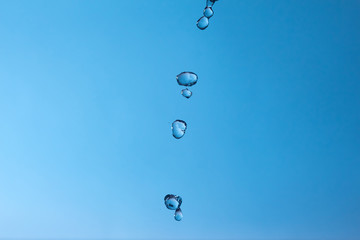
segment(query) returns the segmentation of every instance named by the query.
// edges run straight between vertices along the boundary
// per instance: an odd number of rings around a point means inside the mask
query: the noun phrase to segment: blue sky
[[[205,239],[358,239],[360,235],[360,96],[360,40],[359,1],[322,0],[318,1],[272,0],[222,0],[215,4],[209,28],[202,32],[194,25],[201,14],[206,0],[167,1],[15,1],[0,1],[0,238],[46,238]],[[194,71],[200,79],[192,88],[193,96],[189,100],[182,97],[175,78],[181,71]],[[184,221],[176,222],[163,203],[163,197],[170,192],[183,197]],[[177,119],[185,120],[189,125],[185,136],[178,141],[171,136],[171,122]]]

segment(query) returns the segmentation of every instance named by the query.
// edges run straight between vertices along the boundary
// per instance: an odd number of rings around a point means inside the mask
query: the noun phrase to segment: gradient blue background
[[[222,0],[217,3],[208,29],[201,31],[195,27],[196,20],[201,16],[206,0],[99,1],[14,1],[0,1],[0,238],[112,238],[135,239],[360,239],[360,2],[356,0]],[[174,76],[183,71],[195,71],[199,76],[198,84],[193,87],[193,97],[189,100],[182,97]],[[183,196],[184,221],[177,223],[162,202],[167,192]],[[188,130],[184,138],[177,140],[171,136],[170,124],[176,119],[182,119],[188,122]]]

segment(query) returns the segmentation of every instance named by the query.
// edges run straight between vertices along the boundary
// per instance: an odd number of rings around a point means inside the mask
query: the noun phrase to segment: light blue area
[[[201,32],[195,23],[203,14],[205,0],[170,1],[166,0],[114,1],[69,0],[59,1],[3,1],[0,7],[0,238],[48,238],[198,239],[358,239],[360,235],[360,42],[359,0],[323,0],[220,0],[213,6],[214,14],[207,29]],[[181,88],[176,81],[176,75],[184,71],[194,71],[199,77],[198,83],[191,88],[193,96],[187,100],[180,94]],[[181,208],[184,216],[181,222],[174,221],[173,212],[166,209],[163,199],[166,194],[180,195],[183,199]],[[177,141],[171,134],[171,122],[181,118],[189,124],[185,136]]]

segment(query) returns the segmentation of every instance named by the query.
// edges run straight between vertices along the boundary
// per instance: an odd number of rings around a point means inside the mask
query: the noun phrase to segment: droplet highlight
[[[197,22],[197,27],[201,30],[202,30],[206,29],[209,25],[209,19],[206,17],[204,16],[200,18]]]
[[[213,12],[212,7],[206,7],[204,10],[203,15],[204,13],[204,16],[208,18],[208,19],[212,17],[214,14],[214,10]]]
[[[184,88],[181,92],[182,96],[183,96],[188,99],[192,96],[192,92],[187,88],[185,90]]]
[[[179,208],[175,211],[174,216],[175,220],[177,221],[181,221],[183,217],[183,214],[180,208]]]
[[[191,72],[183,72],[176,76],[176,77],[178,84],[184,86],[192,86],[196,84],[198,80],[198,76],[195,73]]]
[[[187,125],[185,121],[181,120],[177,120],[172,123],[172,132],[173,136],[177,139],[179,139],[183,137],[187,128]]]

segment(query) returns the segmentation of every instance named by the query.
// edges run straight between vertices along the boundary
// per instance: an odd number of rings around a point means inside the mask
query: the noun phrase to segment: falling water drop
[[[212,7],[215,3],[215,2],[219,0],[207,0],[206,3],[207,8],[208,7]]]
[[[198,80],[198,76],[195,73],[191,72],[183,72],[176,76],[176,77],[178,84],[184,86],[192,86],[196,84]]]
[[[174,195],[167,195],[167,197],[165,197],[165,204],[168,209],[173,210],[177,209],[179,205],[179,204]]]
[[[165,204],[167,208],[171,210],[175,210],[179,208],[180,208],[182,202],[182,198],[179,196],[178,196],[171,194],[167,194],[164,199]]]
[[[212,17],[214,13],[212,9],[212,7],[206,7],[204,10],[203,15],[204,13],[204,16],[208,18],[208,19]]]
[[[172,123],[172,132],[173,136],[177,139],[179,139],[183,137],[187,128],[187,125],[185,121],[181,120],[177,120]]]
[[[184,97],[189,99],[192,95],[192,93],[187,87],[185,90],[184,88],[181,92],[181,93]]]
[[[206,29],[208,27],[209,23],[209,19],[205,16],[201,17],[197,22],[197,27],[202,30]]]
[[[181,221],[183,217],[183,214],[180,208],[180,206],[175,212],[174,217],[176,221]]]

